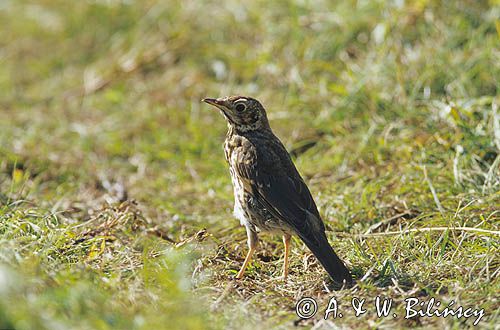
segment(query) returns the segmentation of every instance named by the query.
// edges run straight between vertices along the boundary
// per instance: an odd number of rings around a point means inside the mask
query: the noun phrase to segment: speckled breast
[[[238,176],[236,170],[238,163],[238,155],[236,150],[242,146],[243,138],[233,136],[229,133],[224,145],[225,156],[228,162],[233,188],[235,200],[233,214],[240,221],[241,225],[254,229],[255,228],[261,231],[266,231],[280,233],[292,233],[292,230],[288,228],[287,224],[276,218],[265,207],[252,193],[244,189],[244,184]]]
[[[291,233],[291,230],[286,230],[287,226],[281,220],[277,219],[266,209],[262,203],[250,193],[244,190],[242,182],[238,178],[234,170],[232,165],[230,165],[230,171],[234,193],[234,201],[235,199],[233,214],[240,221],[241,225],[246,226],[254,227],[260,231],[274,232],[279,233]]]

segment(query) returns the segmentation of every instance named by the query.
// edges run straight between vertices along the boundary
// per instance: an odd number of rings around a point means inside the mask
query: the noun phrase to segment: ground
[[[278,328],[458,328],[471,326],[478,317],[405,317],[405,299],[416,297],[427,303],[432,297],[446,305],[485,310],[478,326],[491,329],[499,325],[500,135],[500,3],[496,1],[337,1],[221,1],[3,1],[0,5],[0,269],[0,328],[31,329],[131,329]],[[220,113],[200,102],[201,98],[239,94],[257,97],[267,108],[272,128],[286,145],[318,204],[331,244],[353,272],[358,285],[350,289],[334,290],[325,272],[298,238],[293,240],[289,281],[276,280],[281,271],[283,247],[279,236],[264,235],[255,258],[242,281],[233,281],[247,251],[245,232],[232,215],[232,188],[222,149],[226,125]],[[294,310],[298,299],[315,297],[320,311],[313,318],[301,321]],[[378,318],[373,305],[377,296],[394,299],[390,315]],[[342,317],[321,319],[331,298],[337,300]],[[352,298],[365,299],[366,313],[356,318],[351,305]]]

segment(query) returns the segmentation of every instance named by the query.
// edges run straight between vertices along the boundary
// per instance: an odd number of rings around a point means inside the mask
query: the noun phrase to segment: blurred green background
[[[315,296],[324,307],[333,294],[347,307],[352,296],[370,299],[378,295],[394,297],[402,316],[404,298],[417,296],[485,308],[486,316],[481,322],[486,328],[498,324],[500,196],[500,1],[485,1],[191,1],[122,1],[2,0],[0,8],[0,327],[17,329],[290,328],[298,318],[293,309],[301,296]],[[358,288],[332,293],[325,289],[326,274],[309,256],[308,250],[297,239],[293,243],[290,280],[286,283],[272,279],[280,273],[282,249],[280,239],[266,234],[243,282],[224,292],[243,259],[246,247],[244,230],[232,216],[232,188],[221,146],[227,128],[222,116],[199,100],[234,94],[254,96],[265,105],[274,131],[282,139],[312,191],[327,226],[330,241],[357,276]],[[377,318],[373,312],[358,320],[348,312],[342,320],[321,321],[321,316],[296,325],[321,328],[340,323],[347,327],[460,327],[473,321],[432,318]],[[481,228],[486,232],[438,229],[444,227]],[[410,231],[418,228],[432,228],[425,232]]]

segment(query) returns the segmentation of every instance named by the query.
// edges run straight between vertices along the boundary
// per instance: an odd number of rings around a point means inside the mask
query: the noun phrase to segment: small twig
[[[218,308],[220,304],[224,299],[236,286],[236,282],[234,281],[230,281],[226,286],[222,293],[212,305],[211,308],[212,311],[216,311]]]
[[[156,227],[146,229],[146,233],[152,235],[156,236],[169,242],[175,245],[179,243],[177,242],[171,238],[170,238],[168,234],[162,230],[157,226],[154,226]]]
[[[378,237],[396,235],[401,235],[410,233],[415,232],[419,233],[420,232],[443,231],[447,230],[458,231],[465,231],[481,233],[487,234],[500,235],[500,231],[496,231],[470,227],[425,227],[421,228],[416,228],[399,231],[393,231],[377,233],[365,234],[336,233],[335,235],[339,237],[354,237],[361,238]]]
[[[472,204],[477,201],[476,199],[472,199],[472,200],[465,205],[466,206],[460,207],[461,205],[461,201],[460,201],[458,206],[457,207],[457,211],[455,213],[454,218],[457,218],[458,214]]]
[[[393,221],[403,217],[407,215],[411,215],[411,213],[409,210],[404,212],[393,216],[389,218],[383,220],[370,226],[364,234],[368,234],[372,232],[374,230],[387,223],[389,223]]]
[[[428,184],[432,194],[437,207],[442,216],[444,217],[444,210],[441,204],[434,188],[431,181],[430,180],[427,175],[427,171],[425,165],[423,167],[424,177]]]
[[[488,172],[482,188],[482,192],[483,194],[485,193],[487,189],[489,189],[493,182],[494,178],[498,177],[495,175],[497,170],[498,170],[500,162],[500,155],[498,155],[493,163],[490,167],[490,168]]]
[[[376,267],[377,265],[375,262],[373,265],[365,274],[359,281],[360,282],[362,282],[366,280],[371,274]]]

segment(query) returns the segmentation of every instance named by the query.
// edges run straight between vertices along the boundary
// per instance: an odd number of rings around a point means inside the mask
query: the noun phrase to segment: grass
[[[493,329],[499,324],[500,136],[500,23],[499,1],[414,2],[344,1],[336,3],[306,1],[242,2],[190,1],[51,1],[5,1],[0,4],[0,213],[0,328],[30,329],[275,328],[339,326],[349,328],[458,328],[471,326],[475,318],[404,317],[404,298],[415,297],[486,310],[479,326]],[[246,249],[245,231],[232,216],[232,188],[221,147],[226,128],[223,118],[199,99],[230,94],[253,95],[266,105],[273,129],[285,144],[312,191],[327,227],[330,241],[356,275],[357,287],[332,292],[327,276],[303,244],[294,238],[289,282],[272,279],[280,274],[283,247],[279,237],[261,235],[262,241],[244,280],[236,284],[231,279],[241,265]],[[357,319],[349,308],[351,297],[365,298],[370,305],[376,296],[393,298],[398,317],[378,317],[372,308]],[[321,313],[301,322],[295,312],[295,303],[304,296],[316,297]],[[333,296],[339,301],[344,318],[322,320],[322,313]]]

